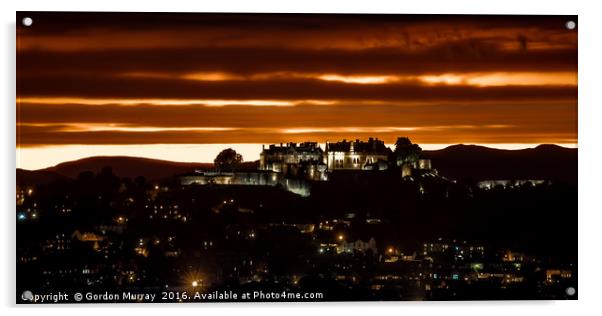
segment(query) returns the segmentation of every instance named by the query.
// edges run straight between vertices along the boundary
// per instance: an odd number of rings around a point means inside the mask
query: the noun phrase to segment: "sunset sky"
[[[257,160],[262,144],[309,141],[321,142],[378,137],[391,145],[398,136],[407,136],[427,150],[459,143],[482,144],[490,147],[521,148],[547,143],[575,147],[577,143],[577,30],[568,30],[565,25],[568,20],[577,21],[575,16],[472,16],[233,14],[99,13],[35,13],[17,13],[17,168],[33,169],[47,167],[65,161],[96,155],[128,155],[182,161],[211,161],[222,148],[232,147],[242,153],[245,160]],[[32,27],[22,26],[19,21],[26,16],[34,18]]]

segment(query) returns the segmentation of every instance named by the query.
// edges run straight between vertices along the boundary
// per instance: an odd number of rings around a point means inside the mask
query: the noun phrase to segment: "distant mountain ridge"
[[[497,149],[474,145],[454,145],[440,150],[424,151],[423,156],[432,160],[433,167],[437,169],[442,175],[455,179],[489,180],[502,179],[544,179],[576,182],[578,170],[578,150],[574,148],[568,148],[555,145],[543,144],[534,148],[511,150]]]
[[[453,145],[440,150],[423,151],[423,156],[432,160],[433,168],[437,169],[441,175],[458,180],[466,179],[477,180],[512,179],[546,179],[576,182],[577,178],[577,149],[561,147],[554,145],[540,145],[535,148],[515,150],[506,150],[474,145]],[[32,171],[17,169],[17,179],[38,182],[45,182],[62,177],[75,178],[82,172],[87,171],[98,172],[104,167],[109,166],[117,176],[134,178],[138,176],[143,176],[150,180],[160,179],[190,172],[196,169],[213,169],[213,163],[196,163],[176,162],[146,158],[122,156],[97,156],[62,163],[52,167]],[[256,170],[258,166],[257,161],[243,163],[241,170]]]
[[[98,172],[105,167],[111,167],[114,174],[120,177],[125,177],[134,178],[139,176],[143,176],[150,180],[160,179],[179,174],[190,172],[196,169],[209,169],[213,168],[213,163],[198,163],[178,162],[140,157],[118,156],[95,156],[72,161],[64,162],[52,167],[32,171],[22,170],[18,169],[18,174],[24,175],[35,173],[56,174],[64,177],[75,178],[82,172],[89,171]],[[255,162],[245,162],[240,168],[249,168],[249,165],[255,166]]]

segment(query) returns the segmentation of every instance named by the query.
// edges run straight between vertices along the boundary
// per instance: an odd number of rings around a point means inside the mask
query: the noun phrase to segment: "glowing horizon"
[[[16,168],[30,170],[37,170],[52,167],[64,162],[99,156],[122,156],[163,160],[175,162],[192,163],[213,163],[213,160],[222,149],[232,148],[243,155],[244,161],[254,161],[259,159],[259,154],[262,149],[262,145],[269,146],[270,144],[164,144],[142,145],[74,145],[25,147],[17,147]],[[484,144],[466,143],[465,145],[475,145],[499,149],[514,150],[534,148],[542,144]],[[458,144],[419,144],[423,150],[438,150]],[[567,148],[577,148],[577,143],[561,143],[556,145]],[[37,159],[41,154],[45,157],[44,161]],[[394,144],[385,144],[389,148],[394,149]],[[325,144],[319,144],[322,149]]]

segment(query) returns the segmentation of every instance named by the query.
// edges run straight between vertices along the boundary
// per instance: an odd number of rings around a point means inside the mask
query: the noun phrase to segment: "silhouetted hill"
[[[56,181],[64,177],[55,172],[46,170],[35,170],[33,171],[20,169],[16,169],[16,181],[18,185],[24,185],[22,186],[31,185],[45,185]]]
[[[559,180],[573,182],[577,182],[577,174],[578,158],[577,149],[561,147],[554,145],[540,145],[534,148],[517,150],[503,150],[474,145],[454,145],[440,150],[422,152],[424,156],[431,159],[433,167],[437,169],[441,175],[459,180],[464,179],[482,180],[497,179],[542,179]]]
[[[125,177],[134,178],[139,176],[143,176],[149,180],[166,178],[178,174],[190,172],[196,169],[209,169],[213,168],[213,164],[209,163],[186,163],[136,157],[116,156],[104,157],[106,156],[99,156],[61,163],[55,166],[40,170],[34,172],[51,172],[60,175],[72,178],[76,177],[82,172],[87,171],[98,172],[103,168],[108,166],[112,168],[114,174],[120,177]],[[257,169],[257,162],[246,162],[240,167],[245,169],[250,168]]]

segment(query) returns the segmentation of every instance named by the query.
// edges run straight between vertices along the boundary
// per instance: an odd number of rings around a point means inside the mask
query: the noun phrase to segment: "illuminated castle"
[[[326,180],[326,172],[336,170],[384,170],[388,168],[388,161],[392,151],[380,140],[371,138],[366,142],[357,140],[353,141],[344,140],[334,143],[327,142],[323,151],[316,142],[291,143],[276,145],[271,145],[267,148],[264,146],[259,158],[259,170],[276,172],[289,176],[302,177],[311,180]]]
[[[311,181],[328,181],[331,172],[339,170],[348,171],[387,170],[391,166],[396,166],[400,168],[402,178],[411,179],[414,175],[436,174],[436,170],[431,170],[430,159],[419,159],[421,149],[416,145],[418,150],[412,155],[400,156],[387,147],[382,140],[370,137],[367,141],[349,141],[345,140],[333,143],[326,142],[324,150],[315,142],[292,143],[264,146],[260,156],[258,170],[229,172],[215,171],[197,171],[192,174],[183,174],[178,177],[181,185],[208,185],[212,184],[223,185],[239,185],[280,186],[286,190],[302,196],[309,196],[310,192]],[[399,138],[397,146],[412,145],[408,138]]]
[[[374,138],[369,138],[368,141],[350,141],[344,140],[332,143],[326,141],[325,150],[321,149],[317,142],[290,143],[277,145],[271,145],[267,148],[264,146],[259,158],[259,170],[275,172],[288,176],[303,178],[310,180],[327,180],[327,173],[337,170],[388,170],[391,159],[401,168],[402,177],[412,176],[412,170],[431,170],[430,160],[417,158],[401,161],[394,157],[392,150],[385,145],[384,141]],[[399,138],[413,146],[408,138]]]
[[[260,155],[259,164],[259,170],[271,171],[281,173],[288,176],[303,177],[312,180],[325,180],[324,173],[326,170],[326,165],[324,162],[324,152],[316,142],[305,142],[300,144],[292,143],[288,143],[285,145],[279,144],[281,146],[271,145],[266,149],[264,146]]]
[[[388,168],[388,163],[389,157],[392,153],[390,149],[386,147],[383,141],[376,139],[370,138],[366,143],[358,140],[353,141],[349,141],[344,140],[336,143],[326,143],[325,162],[330,170],[384,170]]]

